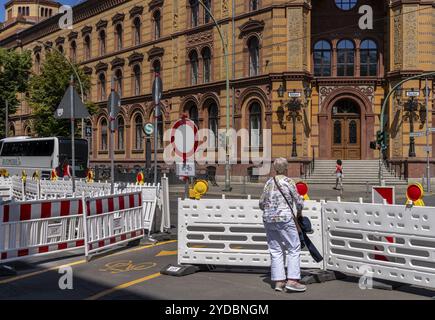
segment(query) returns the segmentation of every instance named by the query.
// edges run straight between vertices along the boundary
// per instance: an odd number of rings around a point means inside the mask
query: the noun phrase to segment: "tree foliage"
[[[37,135],[42,137],[53,136],[70,136],[70,121],[66,119],[58,120],[54,118],[54,114],[64,95],[69,85],[71,75],[74,75],[75,86],[78,93],[81,94],[80,87],[75,77],[74,71],[72,67],[65,57],[56,51],[51,51],[46,54],[45,59],[41,66],[41,72],[31,77],[29,84],[29,93],[28,102],[32,110],[32,114],[33,118],[32,123],[33,130]],[[74,65],[78,73],[83,86],[84,93],[89,92],[91,86],[90,77],[83,72],[77,65]],[[96,106],[91,103],[85,103],[91,115],[96,111]],[[76,120],[76,125],[80,122]]]
[[[23,93],[26,92],[32,64],[31,55],[29,51],[22,52],[0,48],[0,136],[5,136],[5,119],[6,99],[8,102],[8,109],[9,115],[14,114],[20,101],[19,100],[19,93]]]

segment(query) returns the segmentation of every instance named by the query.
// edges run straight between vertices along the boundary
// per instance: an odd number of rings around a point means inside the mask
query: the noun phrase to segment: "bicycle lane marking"
[[[81,259],[83,260],[76,261],[69,263],[57,266],[49,267],[49,268],[16,276],[6,279],[0,281],[0,285],[10,283],[21,280],[37,276],[48,272],[57,270],[61,268],[71,267],[79,265],[86,263],[86,259]],[[138,251],[146,249],[153,248],[160,246],[177,242],[177,240],[171,240],[155,244],[142,246],[137,248],[134,248],[126,250],[103,256],[99,259],[104,259],[120,255]]]

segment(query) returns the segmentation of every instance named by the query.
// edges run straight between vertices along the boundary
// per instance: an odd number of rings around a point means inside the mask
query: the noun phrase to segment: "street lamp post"
[[[415,113],[418,109],[418,101],[413,96],[408,99],[407,103],[405,103],[405,107],[404,109],[406,113],[404,115],[404,119],[405,121],[409,121],[410,129],[410,141],[408,157],[416,157],[415,144],[415,139],[412,135],[414,132],[414,121],[419,120],[419,116]],[[412,91],[414,91],[413,88]]]
[[[425,82],[425,87],[423,91],[425,99],[426,113],[427,113],[426,118],[426,152],[427,168],[426,166],[427,190],[425,191],[430,192],[431,190],[431,182],[430,161],[430,155],[429,136],[430,132],[429,127],[429,101],[430,91],[431,91],[428,84],[428,80],[426,77]]]
[[[292,144],[292,150],[291,157],[297,157],[297,149],[296,128],[296,121],[300,121],[302,120],[302,116],[300,115],[301,107],[301,102],[296,98],[292,98],[288,104],[287,105],[289,112],[289,114],[287,120],[292,120],[292,129],[293,133]]]
[[[226,149],[226,154],[225,177],[225,186],[224,191],[231,191],[230,173],[231,169],[230,165],[229,144],[230,119],[230,99],[229,95],[230,91],[229,74],[228,51],[228,44],[225,40],[221,29],[215,18],[209,8],[204,4],[202,0],[198,0],[198,2],[204,9],[208,14],[217,28],[222,43],[224,54],[225,65],[226,71]]]

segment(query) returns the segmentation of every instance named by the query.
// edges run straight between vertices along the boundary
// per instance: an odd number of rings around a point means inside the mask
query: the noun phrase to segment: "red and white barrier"
[[[120,244],[143,237],[144,231],[144,221],[142,203],[142,192],[136,192],[134,193],[108,196],[95,199],[90,199],[86,201],[86,209],[84,213],[86,222],[84,227],[85,245],[85,255],[87,259],[93,254]]]
[[[63,251],[74,250],[84,246],[83,220],[83,205],[81,199],[64,199],[62,200],[54,200],[22,202],[15,202],[8,204],[0,205],[0,263],[21,259],[24,257],[43,255]]]

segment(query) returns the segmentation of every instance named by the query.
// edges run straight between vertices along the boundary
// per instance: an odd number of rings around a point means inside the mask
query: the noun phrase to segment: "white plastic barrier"
[[[159,205],[161,212],[161,219],[160,232],[165,232],[163,231],[171,229],[170,210],[169,187],[169,179],[164,175],[161,180],[161,185],[159,199]]]
[[[58,200],[32,201],[26,202],[13,202],[9,204],[0,205],[0,263],[21,259],[26,257],[44,255],[57,252],[72,250],[83,247],[84,243],[82,212],[83,210],[82,199],[60,199]]]
[[[111,190],[111,184],[106,182],[99,182],[87,183],[86,181],[82,180],[77,180],[76,183],[76,193],[79,194],[83,194],[87,195],[97,193],[110,194]]]
[[[178,264],[200,264],[257,267],[270,267],[270,255],[268,250],[265,232],[258,200],[244,199],[224,199],[178,200]],[[321,203],[313,201],[306,201],[303,214],[311,219],[314,233],[308,235],[322,255],[323,242],[322,238]],[[306,248],[301,251],[301,267],[310,268],[322,268],[323,264],[314,262]]]
[[[25,199],[28,200],[36,200],[40,199],[40,191],[39,180],[35,179],[27,179],[25,185]]]
[[[25,192],[24,185],[22,181],[21,177],[16,176],[12,176],[11,178],[12,184],[12,197],[18,200],[24,200],[25,198]]]
[[[142,206],[142,192],[136,192],[134,193],[122,194],[87,200],[85,213],[86,221],[84,229],[85,239],[85,255],[88,259],[91,255],[119,244],[131,241],[143,237],[144,231],[144,222]]]
[[[10,200],[12,196],[12,180],[10,177],[4,178],[6,177],[0,177],[0,200]]]
[[[71,180],[67,180],[59,179],[54,181],[43,179],[44,180],[40,180],[40,197],[49,199],[56,198],[63,196],[71,196],[72,194],[72,182]]]
[[[409,284],[435,288],[435,207],[416,207],[408,208],[404,206],[337,202],[329,202],[323,205],[325,229],[325,244],[327,255],[325,261],[327,269],[358,275],[362,275]]]

